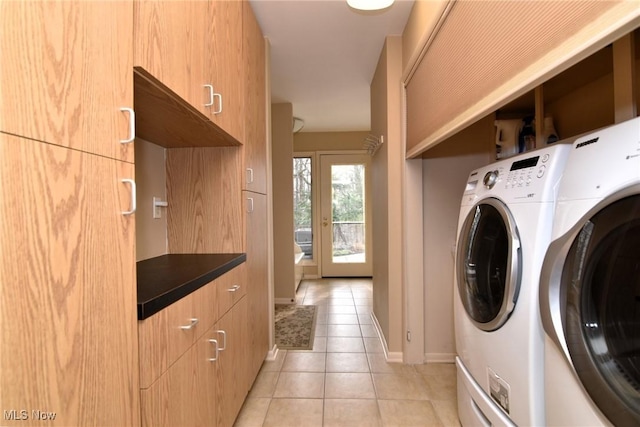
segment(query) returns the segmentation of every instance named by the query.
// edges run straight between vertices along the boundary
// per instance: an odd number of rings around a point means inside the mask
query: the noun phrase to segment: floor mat
[[[275,342],[279,349],[298,350],[311,350],[313,347],[317,308],[315,305],[276,304],[275,309]]]

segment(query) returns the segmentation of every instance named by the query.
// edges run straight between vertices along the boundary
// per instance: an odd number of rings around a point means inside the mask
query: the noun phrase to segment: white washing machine
[[[463,196],[459,220],[454,293],[454,316],[457,352],[458,404],[460,420],[463,426],[482,425],[544,425],[543,368],[543,332],[539,314],[538,291],[540,269],[550,240],[557,186],[571,145],[560,143],[494,163],[471,173]]]
[[[574,143],[560,185],[551,243],[543,265],[540,287],[540,309],[545,332],[545,370],[546,426],[640,425],[640,117],[578,138]]]

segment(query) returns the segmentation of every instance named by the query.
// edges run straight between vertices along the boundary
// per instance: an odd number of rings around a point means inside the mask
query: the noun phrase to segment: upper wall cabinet
[[[134,34],[135,38],[134,63],[144,69],[181,97],[238,141],[242,142],[244,137],[242,110],[243,103],[242,60],[242,3],[234,1],[196,1],[182,2],[155,0],[136,0],[134,10]]]
[[[133,108],[133,47],[131,40],[133,29],[133,9],[131,1],[111,2],[34,2],[4,1],[0,4],[0,50],[2,57],[0,64],[0,131],[108,157],[133,162],[134,150],[130,143],[119,141],[133,141],[134,130],[130,108]]]
[[[244,128],[245,124],[244,103],[243,54],[243,2],[239,0],[231,1],[214,1],[209,1],[209,11],[206,24],[209,31],[208,40],[210,40],[206,54],[207,61],[205,74],[213,87],[213,97],[210,116],[214,122],[240,142],[244,142]]]
[[[538,86],[560,72],[637,27],[640,23],[640,9],[635,1],[607,2],[598,1],[564,2],[507,2],[503,1],[477,2],[451,2],[438,29],[427,41],[422,56],[405,80],[407,117],[407,157],[414,157],[490,113]]]
[[[208,12],[207,2],[179,2],[155,0],[136,0],[134,10],[134,44],[134,64],[140,66],[205,115],[211,109],[204,106],[209,102],[205,84],[210,83],[205,76],[206,17]]]
[[[243,48],[245,79],[245,109],[247,116],[252,118],[245,121],[245,162],[246,172],[244,189],[259,193],[266,194],[267,188],[267,146],[266,123],[266,77],[265,72],[266,50],[264,37],[249,3],[244,1],[244,43]]]

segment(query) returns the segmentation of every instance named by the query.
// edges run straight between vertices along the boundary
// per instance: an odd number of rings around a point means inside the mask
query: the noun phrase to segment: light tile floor
[[[372,285],[369,279],[321,279],[302,281],[297,294],[297,304],[318,304],[318,316],[313,350],[304,351],[280,351],[275,361],[265,361],[235,423],[235,427],[288,427],[343,426],[347,427],[366,426],[460,426],[457,415],[455,366],[451,364],[406,365],[386,362],[381,342],[371,319],[372,303]]]

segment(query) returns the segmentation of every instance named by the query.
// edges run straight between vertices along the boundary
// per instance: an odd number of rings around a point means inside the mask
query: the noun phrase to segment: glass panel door
[[[321,155],[321,177],[322,275],[326,277],[371,276],[371,265],[370,198],[368,194],[370,185],[369,157],[365,155]]]

